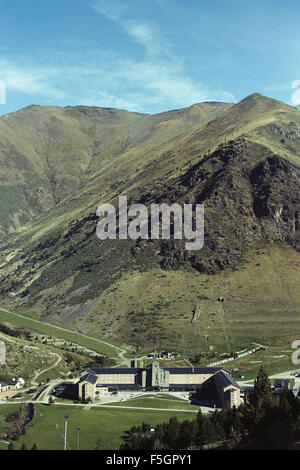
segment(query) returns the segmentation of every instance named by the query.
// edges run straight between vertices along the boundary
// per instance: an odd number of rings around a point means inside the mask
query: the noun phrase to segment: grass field
[[[115,347],[108,344],[101,343],[101,341],[90,337],[83,334],[63,329],[47,323],[44,323],[30,317],[11,312],[7,312],[0,309],[0,322],[11,326],[28,328],[43,334],[61,338],[71,342],[77,343],[96,352],[110,356],[116,355]]]
[[[21,338],[16,338],[0,333],[0,340],[4,341],[6,348],[6,365],[0,368],[0,375],[14,377],[23,377],[27,383],[39,370],[50,368],[55,365],[58,358],[58,356],[53,354],[50,348],[41,344],[34,344]],[[69,372],[69,369],[65,367],[65,361],[60,361],[58,365],[49,371],[59,376],[60,373],[65,373]]]
[[[97,439],[101,438],[103,449],[111,450],[118,449],[122,441],[122,434],[133,426],[142,424],[143,421],[153,425],[167,421],[175,414],[180,421],[187,419],[194,419],[194,414],[168,411],[163,410],[157,411],[118,409],[106,409],[102,408],[84,409],[74,406],[58,406],[36,405],[36,416],[33,423],[26,428],[26,434],[14,443],[15,449],[19,449],[24,442],[29,449],[35,442],[39,450],[61,450],[61,445],[56,428],[57,423],[61,434],[63,432],[64,420],[65,415],[69,416],[68,429],[68,442],[72,450],[76,449],[77,429],[80,426],[80,450],[91,450],[95,448]],[[16,405],[2,405],[0,408],[0,420],[10,411],[19,407]]]
[[[205,301],[207,306],[207,310],[202,322],[194,325],[187,325],[189,332],[185,345],[179,343],[175,349],[181,352],[181,357],[177,360],[182,360],[198,350],[194,343],[199,335],[193,336],[200,328],[205,327],[203,331],[210,334],[212,343],[219,342],[218,353],[245,347],[249,348],[254,346],[251,342],[261,340],[267,346],[266,350],[236,360],[228,363],[224,363],[224,367],[233,368],[238,368],[244,376],[244,380],[252,379],[256,377],[259,368],[262,364],[269,375],[296,368],[291,361],[292,352],[288,352],[291,346],[291,342],[298,337],[297,334],[299,321],[298,317],[287,318],[285,312],[277,313],[277,320],[268,321],[264,316],[260,317],[256,314],[246,315],[238,320],[234,314],[234,310],[230,311],[235,302],[233,298],[230,302],[226,302],[224,318],[219,326],[215,323],[208,323],[210,316],[209,301]],[[95,338],[88,337],[83,334],[65,330],[55,326],[18,314],[0,310],[0,322],[11,326],[28,328],[44,334],[58,337],[70,342],[76,343],[100,353],[109,355],[111,357],[117,357],[117,350],[112,346],[108,346]],[[39,378],[39,380],[57,378],[57,370],[54,368]],[[143,362],[144,366],[153,361],[146,358]],[[200,365],[205,365],[215,360],[206,360]],[[240,337],[244,335],[244,342],[241,341]],[[178,316],[179,324],[183,321]],[[226,343],[229,338],[230,348]],[[232,284],[235,279],[233,274]],[[169,348],[174,348],[174,343]],[[253,328],[253,334],[249,335]],[[166,365],[166,361],[160,361]],[[256,308],[254,303],[252,309]],[[276,336],[274,329],[278,332]],[[180,276],[180,272],[175,275]]]
[[[272,346],[288,345],[299,336],[300,327],[299,304],[299,276],[300,256],[290,247],[284,247],[265,247],[249,253],[245,262],[235,269],[211,276],[179,269],[175,271],[164,271],[156,268],[145,272],[132,271],[124,276],[86,318],[86,322],[91,325],[95,334],[100,334],[104,321],[109,321],[116,337],[140,345],[145,352],[162,349],[180,352],[184,357],[208,350],[211,345],[217,354],[239,350],[249,347],[253,341]],[[198,320],[191,322],[194,305],[200,306],[201,312]],[[152,333],[154,345],[149,348],[148,336]],[[225,298],[224,304],[217,301],[220,295]]]
[[[81,355],[68,351],[67,352],[50,345],[46,345],[35,341],[36,340],[29,341],[23,338],[14,337],[0,333],[0,340],[4,342],[6,346],[6,365],[0,368],[0,377],[4,380],[9,377],[23,377],[28,386],[34,377],[36,383],[49,379],[54,379],[73,371],[74,367],[78,367],[79,362],[82,368],[90,361],[89,357]]]
[[[283,352],[288,350],[288,348],[281,347],[279,348],[269,348],[264,351],[260,351],[252,355],[243,357],[229,363],[223,365],[232,368],[236,366],[244,376],[245,378],[236,380],[247,380],[254,379],[257,375],[259,369],[262,365],[269,376],[282,372],[292,370],[297,370],[297,366],[291,362],[291,358],[292,352]]]
[[[14,404],[6,404],[0,406],[0,434],[5,429],[7,422],[6,424],[5,418],[8,413],[14,412],[19,409],[20,405]]]
[[[180,409],[184,410],[197,411],[199,410],[199,406],[189,404],[189,403],[183,400],[177,399],[174,397],[171,398],[167,397],[139,397],[131,400],[127,400],[123,402],[116,403],[116,406],[121,406],[119,407],[125,406],[140,407],[151,408],[174,409]]]

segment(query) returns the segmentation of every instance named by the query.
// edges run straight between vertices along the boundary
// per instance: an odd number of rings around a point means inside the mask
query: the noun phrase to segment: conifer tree
[[[254,389],[251,401],[253,405],[259,407],[263,406],[270,405],[272,401],[272,390],[270,381],[266,372],[262,366],[261,366],[258,373],[257,377],[254,383]]]
[[[101,450],[102,448],[102,441],[100,437],[99,437],[96,443],[96,447],[95,450]]]

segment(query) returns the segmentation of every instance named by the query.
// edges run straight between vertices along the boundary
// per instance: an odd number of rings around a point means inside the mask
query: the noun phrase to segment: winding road
[[[31,384],[36,386],[39,385],[38,382],[36,382],[37,377],[50,370],[54,368],[61,362],[62,358],[59,354],[52,352],[49,353],[49,354],[58,358],[54,365],[51,366],[46,368],[47,369],[42,369],[38,370],[34,377],[31,380]]]

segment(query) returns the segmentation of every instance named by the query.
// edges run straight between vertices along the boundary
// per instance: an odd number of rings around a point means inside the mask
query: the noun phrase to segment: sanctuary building
[[[100,394],[102,390],[115,391],[129,390],[136,391],[188,391],[201,392],[202,389],[217,402],[220,408],[226,405],[238,407],[241,403],[240,394],[240,387],[231,376],[229,371],[221,367],[163,367],[156,361],[146,367],[142,368],[130,367],[132,368],[92,368],[85,370],[78,383],[78,398],[84,401],[95,398],[96,394]]]

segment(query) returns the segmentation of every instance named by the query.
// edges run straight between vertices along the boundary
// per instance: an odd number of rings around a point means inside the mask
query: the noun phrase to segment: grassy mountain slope
[[[100,337],[104,335],[118,341],[150,347],[156,345],[202,350],[211,347],[229,350],[254,340],[277,342],[279,333],[286,342],[299,330],[299,296],[298,292],[300,205],[299,191],[300,175],[300,113],[298,109],[255,93],[236,105],[202,104],[185,109],[153,116],[87,108],[46,109],[46,113],[68,116],[60,130],[60,145],[50,152],[51,162],[62,163],[52,188],[53,203],[2,243],[1,272],[1,299],[10,307],[37,311],[43,319]],[[152,202],[205,203],[205,247],[198,252],[185,252],[184,241],[99,241],[95,234],[97,205],[102,202],[115,202],[120,194],[126,194],[130,202],[143,202],[149,207]],[[97,156],[87,145],[87,135],[97,136]],[[191,322],[193,305],[198,305],[202,312],[197,322]],[[31,125],[37,129],[39,124],[29,118]],[[72,168],[68,169],[67,161],[72,161]],[[224,304],[217,300],[224,296]],[[45,111],[34,107],[34,112]],[[84,170],[80,165],[89,163]]]
[[[79,191],[100,172],[102,173],[118,166],[116,159],[126,162],[138,146],[140,153],[154,147],[168,139],[209,120],[231,105],[224,103],[203,103],[189,108],[156,115],[144,115],[120,110],[80,106],[63,108],[42,106],[30,106],[19,111],[0,117],[0,173],[1,189],[0,234],[11,233],[22,226],[29,220],[53,207],[70,195],[74,195]]]

